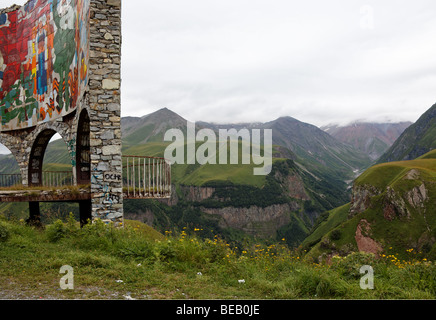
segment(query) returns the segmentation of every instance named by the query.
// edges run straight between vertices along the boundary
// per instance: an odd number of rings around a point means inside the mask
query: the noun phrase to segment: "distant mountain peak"
[[[335,124],[321,127],[321,129],[334,137],[344,143],[346,143],[365,153],[373,160],[377,160],[396,140],[403,132],[406,128],[410,126],[412,122],[401,122],[397,123],[391,122],[387,123],[363,122],[358,120],[345,125],[341,125]]]
[[[168,116],[172,118],[174,117],[183,119],[180,115],[171,110],[166,107],[162,107],[164,108],[159,109],[156,111],[146,115],[142,116],[141,118],[153,117],[160,116]]]

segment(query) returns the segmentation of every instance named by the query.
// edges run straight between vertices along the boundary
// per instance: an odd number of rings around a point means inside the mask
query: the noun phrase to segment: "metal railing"
[[[70,186],[74,185],[74,180],[72,171],[42,171],[42,187],[57,187]],[[21,174],[0,174],[0,187],[9,188],[16,186],[17,188],[22,187],[22,178]]]
[[[128,197],[139,198],[165,198],[170,196],[171,192],[171,164],[164,158],[140,156],[122,156],[123,162],[123,177],[124,191]]]
[[[171,164],[164,158],[141,156],[122,156],[122,167],[123,191],[128,198],[168,198],[171,194]],[[70,186],[74,185],[74,179],[72,171],[42,171],[42,187],[57,187]],[[21,174],[0,174],[0,187],[9,188],[15,187],[19,188],[22,187],[22,179]]]
[[[11,187],[17,185],[21,185],[22,183],[22,179],[21,174],[0,174],[0,187]]]
[[[74,179],[72,171],[43,171],[42,174],[42,186],[47,187],[54,187],[73,186],[74,184]]]

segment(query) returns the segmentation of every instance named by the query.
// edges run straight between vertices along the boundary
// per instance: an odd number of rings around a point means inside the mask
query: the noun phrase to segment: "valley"
[[[341,128],[335,127],[336,134],[330,134],[332,128],[320,128],[297,120],[291,117],[282,117],[266,123],[219,124],[197,121],[191,130],[210,129],[219,137],[219,130],[272,130],[272,163],[270,175],[254,175],[255,164],[251,161],[247,164],[220,163],[218,153],[207,154],[216,158],[216,164],[210,163],[201,164],[194,161],[187,161],[189,147],[194,150],[203,145],[201,141],[195,142],[195,147],[184,142],[184,159],[172,167],[173,196],[168,200],[125,200],[125,218],[144,222],[161,232],[169,230],[176,232],[185,228],[189,230],[202,229],[199,235],[205,237],[216,231],[229,241],[237,243],[258,240],[274,242],[284,239],[290,247],[297,247],[314,232],[318,217],[325,213],[349,202],[352,195],[352,184],[356,176],[375,163],[373,149],[361,148],[339,133]],[[163,157],[171,141],[164,141],[165,133],[171,129],[179,131],[187,137],[189,121],[168,109],[164,108],[143,117],[126,117],[121,119],[123,142],[123,154],[136,155],[146,154],[152,156]],[[57,140],[50,143],[44,159],[44,169],[70,170],[67,151],[63,140]],[[361,124],[354,135],[358,136],[362,134],[361,126],[369,126],[369,131],[385,144],[377,151],[386,150],[408,123],[385,125]],[[77,207],[69,204],[56,205],[44,204],[46,216],[57,217],[73,212],[77,215]],[[26,217],[27,208],[18,204],[0,204],[0,210],[21,218]],[[0,172],[18,172],[11,155],[1,155],[0,160]],[[243,141],[239,140],[238,147],[240,160]],[[383,127],[385,130],[373,131],[373,126]],[[347,137],[353,136],[349,127]]]

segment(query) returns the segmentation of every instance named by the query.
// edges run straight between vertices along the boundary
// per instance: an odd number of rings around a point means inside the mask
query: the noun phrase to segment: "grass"
[[[303,242],[302,245],[304,246],[313,242],[317,242],[327,233],[335,228],[343,222],[348,219],[348,214],[350,207],[350,202],[342,206],[331,210],[326,213],[326,217],[315,229]]]
[[[399,261],[390,256],[378,260],[367,254],[352,254],[348,257],[333,259],[332,264],[319,264],[304,260],[303,252],[292,250],[282,243],[268,245],[251,245],[246,248],[232,247],[217,235],[210,239],[201,239],[196,235],[200,229],[185,230],[176,236],[168,232],[164,235],[137,221],[125,221],[125,228],[117,229],[98,221],[81,229],[71,217],[67,222],[56,221],[42,230],[32,228],[21,222],[13,222],[0,219],[0,298],[23,299],[123,299],[127,296],[137,299],[404,299],[434,299],[436,295],[435,264],[412,254],[408,261]],[[362,290],[359,285],[361,275],[358,269],[364,264],[371,265],[374,269],[375,290]],[[63,275],[58,272],[63,265],[70,265],[74,271],[74,290],[61,290],[58,283]]]
[[[367,170],[355,180],[356,185],[377,187],[379,194],[371,197],[370,202],[366,209],[353,217],[348,217],[350,204],[332,210],[321,215],[319,224],[312,234],[304,241],[303,245],[311,249],[309,254],[313,257],[320,257],[323,253],[328,255],[334,252],[344,254],[357,249],[357,243],[355,239],[357,225],[363,218],[370,224],[371,230],[368,236],[380,244],[384,251],[388,248],[393,248],[397,254],[397,259],[405,259],[408,255],[405,250],[412,249],[420,251],[423,258],[436,259],[436,247],[434,243],[436,220],[436,205],[433,199],[436,194],[436,186],[434,182],[436,177],[436,149],[414,160],[385,163],[376,165]],[[393,216],[388,216],[386,207],[392,209]],[[392,206],[387,207],[387,203]]]
[[[364,184],[369,184],[378,188],[382,188],[392,184],[404,177],[404,176],[409,170],[414,169],[418,170],[420,174],[422,174],[430,178],[436,178],[436,162],[434,158],[432,158],[432,154],[428,154],[423,157],[415,160],[401,161],[392,162],[379,164],[372,167],[366,171],[356,179],[355,184],[359,185]]]

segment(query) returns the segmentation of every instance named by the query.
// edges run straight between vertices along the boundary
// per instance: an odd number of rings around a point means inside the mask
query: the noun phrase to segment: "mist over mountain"
[[[328,133],[340,141],[348,144],[361,151],[370,157],[374,161],[378,159],[396,140],[400,136],[402,132],[412,124],[412,122],[384,123],[360,122],[355,122],[347,125],[336,125],[334,124],[321,127],[321,129]]]

